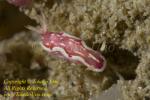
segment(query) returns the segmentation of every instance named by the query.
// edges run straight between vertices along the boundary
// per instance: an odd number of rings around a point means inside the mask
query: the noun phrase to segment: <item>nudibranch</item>
[[[57,56],[55,57],[63,58],[71,62],[77,63],[81,63],[88,67],[90,70],[98,72],[103,71],[106,65],[106,63],[105,59],[99,52],[95,51],[87,46],[84,41],[76,37],[70,35],[64,32],[46,32],[41,35],[42,39],[41,45],[44,49],[45,50],[51,54]]]
[[[39,28],[41,29],[39,30],[35,28],[30,26],[26,28],[37,32],[40,33],[41,42],[40,43],[43,49],[49,53],[51,55],[53,55],[57,57],[62,58],[74,63],[78,64],[82,64],[88,67],[86,68],[88,69],[97,72],[101,72],[105,69],[106,65],[106,61],[102,54],[94,50],[86,45],[84,41],[79,38],[68,34],[64,32],[49,32],[45,23],[42,24],[43,28]]]

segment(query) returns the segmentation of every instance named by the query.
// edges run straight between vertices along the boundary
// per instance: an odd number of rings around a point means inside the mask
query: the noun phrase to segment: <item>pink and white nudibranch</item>
[[[51,54],[56,56],[60,58],[63,58],[75,63],[81,63],[88,67],[90,70],[98,72],[103,71],[106,65],[106,63],[105,58],[98,52],[86,46],[85,42],[78,38],[70,35],[66,33],[62,32],[57,32],[59,33],[53,32],[46,32],[42,34],[41,33],[42,39],[41,46],[48,52]]]
[[[87,69],[97,72],[101,72],[105,69],[106,65],[106,61],[102,54],[98,52],[93,50],[93,49],[88,47],[83,40],[74,36],[68,34],[64,32],[48,32],[47,28],[47,24],[46,26],[45,22],[42,22],[43,25],[41,26],[44,27],[39,29],[41,30],[39,30],[35,28],[30,26],[28,27],[27,28],[38,33],[40,33],[41,41],[40,43],[43,49],[47,51],[50,55],[55,55],[57,57],[65,59],[71,62],[79,64],[83,64],[83,65],[87,66]]]

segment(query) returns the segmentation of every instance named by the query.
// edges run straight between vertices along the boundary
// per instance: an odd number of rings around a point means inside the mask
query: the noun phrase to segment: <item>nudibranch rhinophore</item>
[[[85,65],[88,69],[96,72],[100,72],[104,70],[106,65],[106,61],[104,57],[99,52],[95,51],[87,46],[84,41],[79,38],[70,35],[64,32],[46,32],[41,34],[41,45],[44,49],[45,50],[51,54],[51,55],[55,55],[56,57],[63,58],[71,62],[77,63],[81,63]]]

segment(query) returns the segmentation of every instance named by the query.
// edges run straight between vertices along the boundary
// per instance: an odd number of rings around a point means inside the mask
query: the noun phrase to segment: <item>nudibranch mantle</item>
[[[40,43],[44,50],[46,50],[51,55],[53,55],[57,57],[65,59],[71,62],[83,64],[88,67],[88,69],[96,72],[100,72],[104,70],[106,65],[106,61],[105,59],[99,52],[95,51],[87,46],[84,41],[79,38],[70,35],[64,32],[46,32],[43,34],[42,32],[41,37],[41,43]]]

